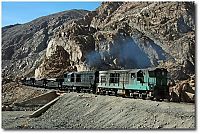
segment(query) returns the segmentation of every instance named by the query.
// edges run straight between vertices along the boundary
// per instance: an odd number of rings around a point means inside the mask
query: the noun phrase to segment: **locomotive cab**
[[[148,83],[152,86],[150,87],[153,87],[154,97],[157,99],[165,99],[167,98],[169,94],[169,90],[167,84],[167,70],[163,68],[157,68],[153,71],[149,71],[149,79],[150,79],[152,80]]]

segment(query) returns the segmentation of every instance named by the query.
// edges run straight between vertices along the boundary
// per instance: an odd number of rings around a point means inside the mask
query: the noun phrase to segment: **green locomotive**
[[[153,69],[140,69],[120,70],[99,71],[99,83],[97,83],[97,93],[102,94],[109,94],[113,92],[116,94],[114,95],[119,95],[119,94],[125,97],[147,98],[154,99],[154,98],[158,100],[160,99],[164,99],[168,98],[169,93],[167,83],[167,70],[163,68],[157,68]]]
[[[83,71],[79,72],[75,72],[65,73],[64,76],[63,88],[66,90],[74,91],[74,90],[78,92],[91,92],[96,93],[96,85],[98,82],[98,71]]]
[[[167,82],[167,70],[163,68],[157,68],[153,69],[140,69],[118,70],[96,71],[88,71],[76,72],[66,73],[64,74],[64,78],[63,87],[66,89],[75,90],[78,92],[91,92],[99,94],[110,94],[121,95],[124,97],[130,97],[148,99],[154,99],[158,100],[163,99],[167,99],[169,94]]]

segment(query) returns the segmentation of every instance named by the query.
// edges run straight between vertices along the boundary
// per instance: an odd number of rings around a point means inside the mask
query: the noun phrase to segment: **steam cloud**
[[[100,52],[94,51],[90,52],[86,57],[86,62],[90,67],[94,67],[99,68],[101,65],[106,63],[113,64],[113,60],[116,59],[118,60],[118,63],[117,63],[120,67],[125,69],[142,68],[147,68],[151,66],[152,64],[148,54],[141,48],[141,44],[135,39],[131,37],[127,37],[121,36],[116,40],[114,40],[114,42],[111,47],[108,51],[98,51]],[[152,41],[153,42],[149,42],[153,50],[157,52],[156,53],[161,60],[166,59],[163,53],[165,53],[164,52],[161,47],[157,45]]]

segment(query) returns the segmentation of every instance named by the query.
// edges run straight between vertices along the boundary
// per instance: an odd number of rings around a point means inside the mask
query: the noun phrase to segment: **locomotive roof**
[[[57,78],[48,78],[47,80],[55,81]]]
[[[98,71],[101,72],[137,72],[141,70],[142,71],[147,71],[145,70],[149,71],[153,71],[158,69],[161,70],[167,70],[164,68],[148,68],[146,69],[132,69],[118,70],[110,70]]]
[[[103,71],[99,71],[100,73],[109,72],[137,72],[142,69],[127,69],[125,70],[111,70]]]
[[[141,69],[128,69],[114,70],[101,70],[103,71],[100,70],[99,72],[131,72],[129,71],[133,72],[137,72],[141,70],[142,71],[148,70],[149,71],[153,71],[158,69],[161,70],[167,70],[164,68],[155,68],[157,67],[153,68]],[[67,72],[63,73],[66,74],[70,75],[74,73],[94,73],[97,71],[81,71],[77,72]]]
[[[81,71],[77,72],[67,72],[63,73],[66,74],[70,75],[74,73],[95,73],[97,71]]]

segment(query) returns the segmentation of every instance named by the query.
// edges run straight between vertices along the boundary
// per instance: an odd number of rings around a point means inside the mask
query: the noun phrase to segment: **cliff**
[[[78,70],[78,71],[91,69],[94,70],[119,69],[158,67],[166,67],[170,73],[170,77],[176,80],[181,80],[188,79],[191,75],[195,74],[195,6],[193,2],[104,2],[94,11],[84,11],[74,10],[39,18],[29,23],[14,26],[3,31],[2,46],[2,59],[3,77],[31,76],[42,77],[56,77],[61,76],[64,71],[69,71]]]

